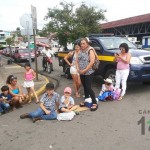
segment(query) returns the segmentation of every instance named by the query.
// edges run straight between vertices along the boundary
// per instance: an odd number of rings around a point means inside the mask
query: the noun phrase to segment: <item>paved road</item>
[[[9,149],[14,150],[46,150],[50,149],[57,150],[150,150],[150,134],[149,130],[150,116],[150,103],[149,96],[150,86],[141,84],[140,82],[135,84],[129,84],[126,97],[122,101],[104,102],[99,102],[99,108],[96,112],[84,111],[80,115],[75,117],[72,121],[40,121],[33,124],[29,119],[21,120],[19,118],[20,114],[36,109],[37,105],[33,104],[27,105],[22,108],[8,114],[0,116],[0,150],[7,150]],[[57,60],[54,60],[54,71],[48,76],[54,78],[60,81],[59,86],[56,91],[62,95],[64,86],[72,86],[72,80],[69,80],[61,76],[62,72],[62,68],[59,68]],[[97,96],[100,89],[101,84],[101,80],[97,77],[93,83],[93,88]],[[79,103],[82,99],[75,99],[76,103]],[[38,58],[39,63],[41,58]],[[40,66],[38,70],[41,70]],[[81,88],[81,94],[83,91]],[[142,124],[142,130],[140,129]],[[141,122],[139,120],[142,118]],[[143,135],[141,135],[141,130]]]

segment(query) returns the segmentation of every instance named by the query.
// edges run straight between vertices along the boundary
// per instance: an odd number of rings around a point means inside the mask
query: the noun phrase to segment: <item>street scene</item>
[[[150,150],[150,105],[149,101],[150,81],[150,30],[149,26],[150,20],[150,15],[149,11],[145,11],[131,15],[120,16],[114,13],[114,21],[109,18],[112,3],[108,0],[108,3],[88,0],[86,3],[79,0],[75,3],[68,0],[59,0],[50,6],[50,2],[46,0],[44,5],[40,0],[37,2],[34,0],[31,2],[27,2],[26,5],[30,4],[30,11],[25,12],[25,8],[20,14],[16,25],[12,23],[12,27],[6,28],[0,23],[0,150],[50,150],[48,149],[57,150]],[[13,0],[9,7],[24,6],[22,2],[17,3]],[[118,2],[120,7],[125,8],[120,3]],[[5,20],[0,16],[0,21]],[[0,2],[4,6],[7,4]],[[139,2],[134,12],[140,4]],[[99,8],[94,8],[96,4]],[[2,16],[3,8],[0,15]]]

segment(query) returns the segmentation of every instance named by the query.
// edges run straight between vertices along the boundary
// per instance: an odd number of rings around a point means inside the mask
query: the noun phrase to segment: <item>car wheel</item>
[[[51,73],[52,70],[51,65],[50,63],[47,63],[47,72],[50,73]]]
[[[53,71],[53,64],[51,62],[50,67],[51,65],[51,71]]]
[[[150,85],[150,81],[146,81],[148,82],[143,82],[143,84],[148,85]]]
[[[108,78],[112,80],[114,86],[115,84],[115,78],[116,70],[112,68],[113,69],[109,69],[106,71],[105,78],[105,79]]]
[[[67,79],[71,79],[72,77],[70,73],[70,67],[67,65],[66,64],[64,69],[65,69],[64,73],[65,71],[65,76]]]
[[[20,63],[22,61],[19,59],[18,58],[16,62]]]

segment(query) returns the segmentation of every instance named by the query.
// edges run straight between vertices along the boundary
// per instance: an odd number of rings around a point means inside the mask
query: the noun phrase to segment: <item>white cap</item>
[[[112,80],[108,78],[106,80],[104,79],[105,82],[112,84]]]

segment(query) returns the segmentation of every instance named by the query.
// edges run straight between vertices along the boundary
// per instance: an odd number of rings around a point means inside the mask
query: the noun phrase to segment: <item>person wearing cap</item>
[[[94,75],[94,71],[95,72],[92,67],[95,61],[95,52],[94,48],[90,46],[90,42],[88,38],[84,38],[80,40],[80,45],[81,49],[79,54],[78,55],[78,61],[77,59],[78,67],[78,71],[80,75],[81,80],[84,90],[85,99],[89,98],[90,96],[92,100],[91,112],[92,111],[96,111],[98,107],[98,103],[97,103],[94,91],[93,91],[91,86]],[[79,106],[85,106],[85,103],[83,102],[79,104],[81,105]]]
[[[76,111],[77,107],[75,104],[74,100],[71,96],[72,91],[70,87],[66,87],[64,90],[64,95],[61,97],[60,102],[59,108],[59,112],[62,113],[67,112],[65,113],[73,111],[77,114],[79,113],[75,111],[75,109]]]
[[[112,94],[114,88],[112,84],[112,80],[108,78],[106,79],[104,79],[104,84],[102,84],[102,87],[100,92],[98,98],[100,101],[112,100],[113,99],[112,96],[113,92]]]
[[[22,119],[27,118],[31,118],[33,121],[34,124],[37,120],[53,120],[57,118],[57,114],[55,109],[57,105],[58,108],[59,102],[59,98],[60,98],[59,94],[54,91],[54,84],[52,83],[47,83],[45,89],[46,87],[46,91],[42,96],[40,100],[40,107],[35,111],[28,113],[23,114],[19,117]]]

